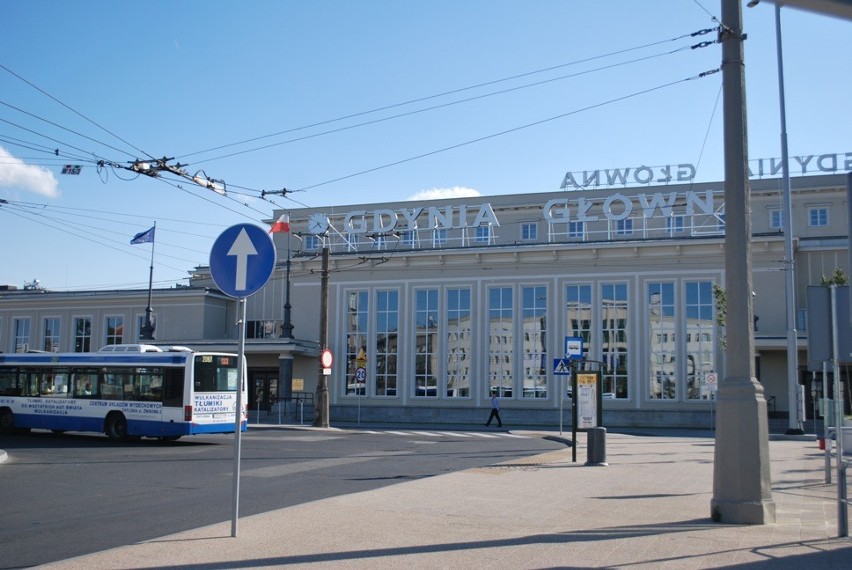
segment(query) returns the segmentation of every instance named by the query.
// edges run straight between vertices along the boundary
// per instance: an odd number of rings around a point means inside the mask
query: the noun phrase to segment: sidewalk
[[[362,493],[331,498],[240,519],[237,538],[231,537],[231,521],[52,564],[46,567],[67,569],[160,568],[194,569],[299,567],[303,568],[551,568],[555,567],[706,568],[770,565],[774,568],[849,568],[852,563],[852,539],[837,537],[836,483],[824,484],[824,456],[813,440],[771,440],[770,458],[777,523],[757,526],[715,524],[709,519],[713,480],[714,441],[710,438],[639,436],[608,433],[606,444],[607,466],[586,466],[585,436],[581,436],[576,463],[572,463],[570,447],[526,459],[404,483]]]

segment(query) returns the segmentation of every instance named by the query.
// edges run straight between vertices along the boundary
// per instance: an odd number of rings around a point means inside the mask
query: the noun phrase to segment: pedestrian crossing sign
[[[561,358],[559,359],[554,359],[553,370],[553,375],[570,375],[571,371],[569,358]]]

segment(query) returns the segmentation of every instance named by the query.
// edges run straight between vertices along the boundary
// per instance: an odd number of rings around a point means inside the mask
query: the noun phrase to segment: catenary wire
[[[351,178],[438,154],[522,130],[564,118],[573,115],[653,92],[682,83],[700,78],[710,73],[714,73],[718,70],[701,74],[664,84],[598,103],[551,117],[522,125],[431,151],[375,167],[299,188],[300,191],[312,189]]]
[[[134,156],[132,154],[113,146],[93,138],[49,120],[19,108],[4,101],[0,100],[0,104],[6,107],[14,110],[20,113],[75,135],[111,149],[128,155],[132,157]]]
[[[676,49],[665,52],[650,55],[557,77],[456,100],[414,110],[374,119],[289,139],[213,157],[197,161],[192,164],[196,165],[254,152],[332,134],[419,114],[491,97],[560,81],[639,62],[670,55],[685,50],[695,49],[695,46],[683,46]],[[299,128],[286,132],[292,132],[303,128]]]
[[[101,125],[84,115],[50,94],[1,63],[0,68],[1,68],[49,98],[83,119],[119,140],[132,148],[138,152],[153,159],[152,156]]]
[[[547,67],[481,83],[442,92],[376,108],[322,121],[248,139],[182,155],[182,158],[194,156],[260,140],[345,120],[422,102],[438,98],[526,77],[559,69],[570,66],[602,59],[675,41],[702,33],[696,32],[637,46],[615,51],[583,59]]]
[[[107,239],[100,236],[92,237],[86,235],[82,233],[78,233],[67,228],[62,228],[63,232],[107,248],[129,255],[143,259],[147,259],[147,256],[122,249],[115,245],[98,240],[100,239]],[[0,209],[0,213],[4,211],[8,214],[32,221],[39,221],[43,219],[54,221],[51,217],[43,214],[26,211],[17,211],[5,207]],[[178,271],[185,271],[185,268],[179,268],[160,263],[163,266]],[[189,261],[178,258],[174,258],[183,261]]]

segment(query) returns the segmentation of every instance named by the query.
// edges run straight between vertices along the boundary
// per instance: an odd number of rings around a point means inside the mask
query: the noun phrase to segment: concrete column
[[[717,406],[713,496],[711,503],[711,515],[714,521],[739,524],[769,524],[775,522],[775,505],[772,499],[769,465],[767,408],[762,387],[755,378],[752,286],[750,245],[751,235],[745,99],[744,62],[741,1],[737,0],[722,0],[722,56],[725,163],[725,284],[727,305],[725,369],[727,376],[720,382]]]

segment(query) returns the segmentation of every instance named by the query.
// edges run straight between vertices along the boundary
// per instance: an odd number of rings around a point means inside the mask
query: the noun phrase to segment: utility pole
[[[713,495],[711,502],[711,517],[716,522],[739,524],[770,524],[775,522],[775,505],[772,498],[769,466],[768,417],[763,388],[755,377],[751,256],[750,198],[749,193],[743,44],[745,37],[742,31],[742,8],[740,0],[722,0],[722,20],[721,27],[724,123],[725,193],[725,285],[727,302],[725,378],[720,382],[717,407]]]
[[[320,341],[322,350],[328,348],[328,302],[329,248],[326,244],[322,251],[321,289],[320,312]],[[322,364],[318,363],[319,375],[316,391],[314,427],[329,428],[329,418],[330,412],[327,377],[323,372]]]

